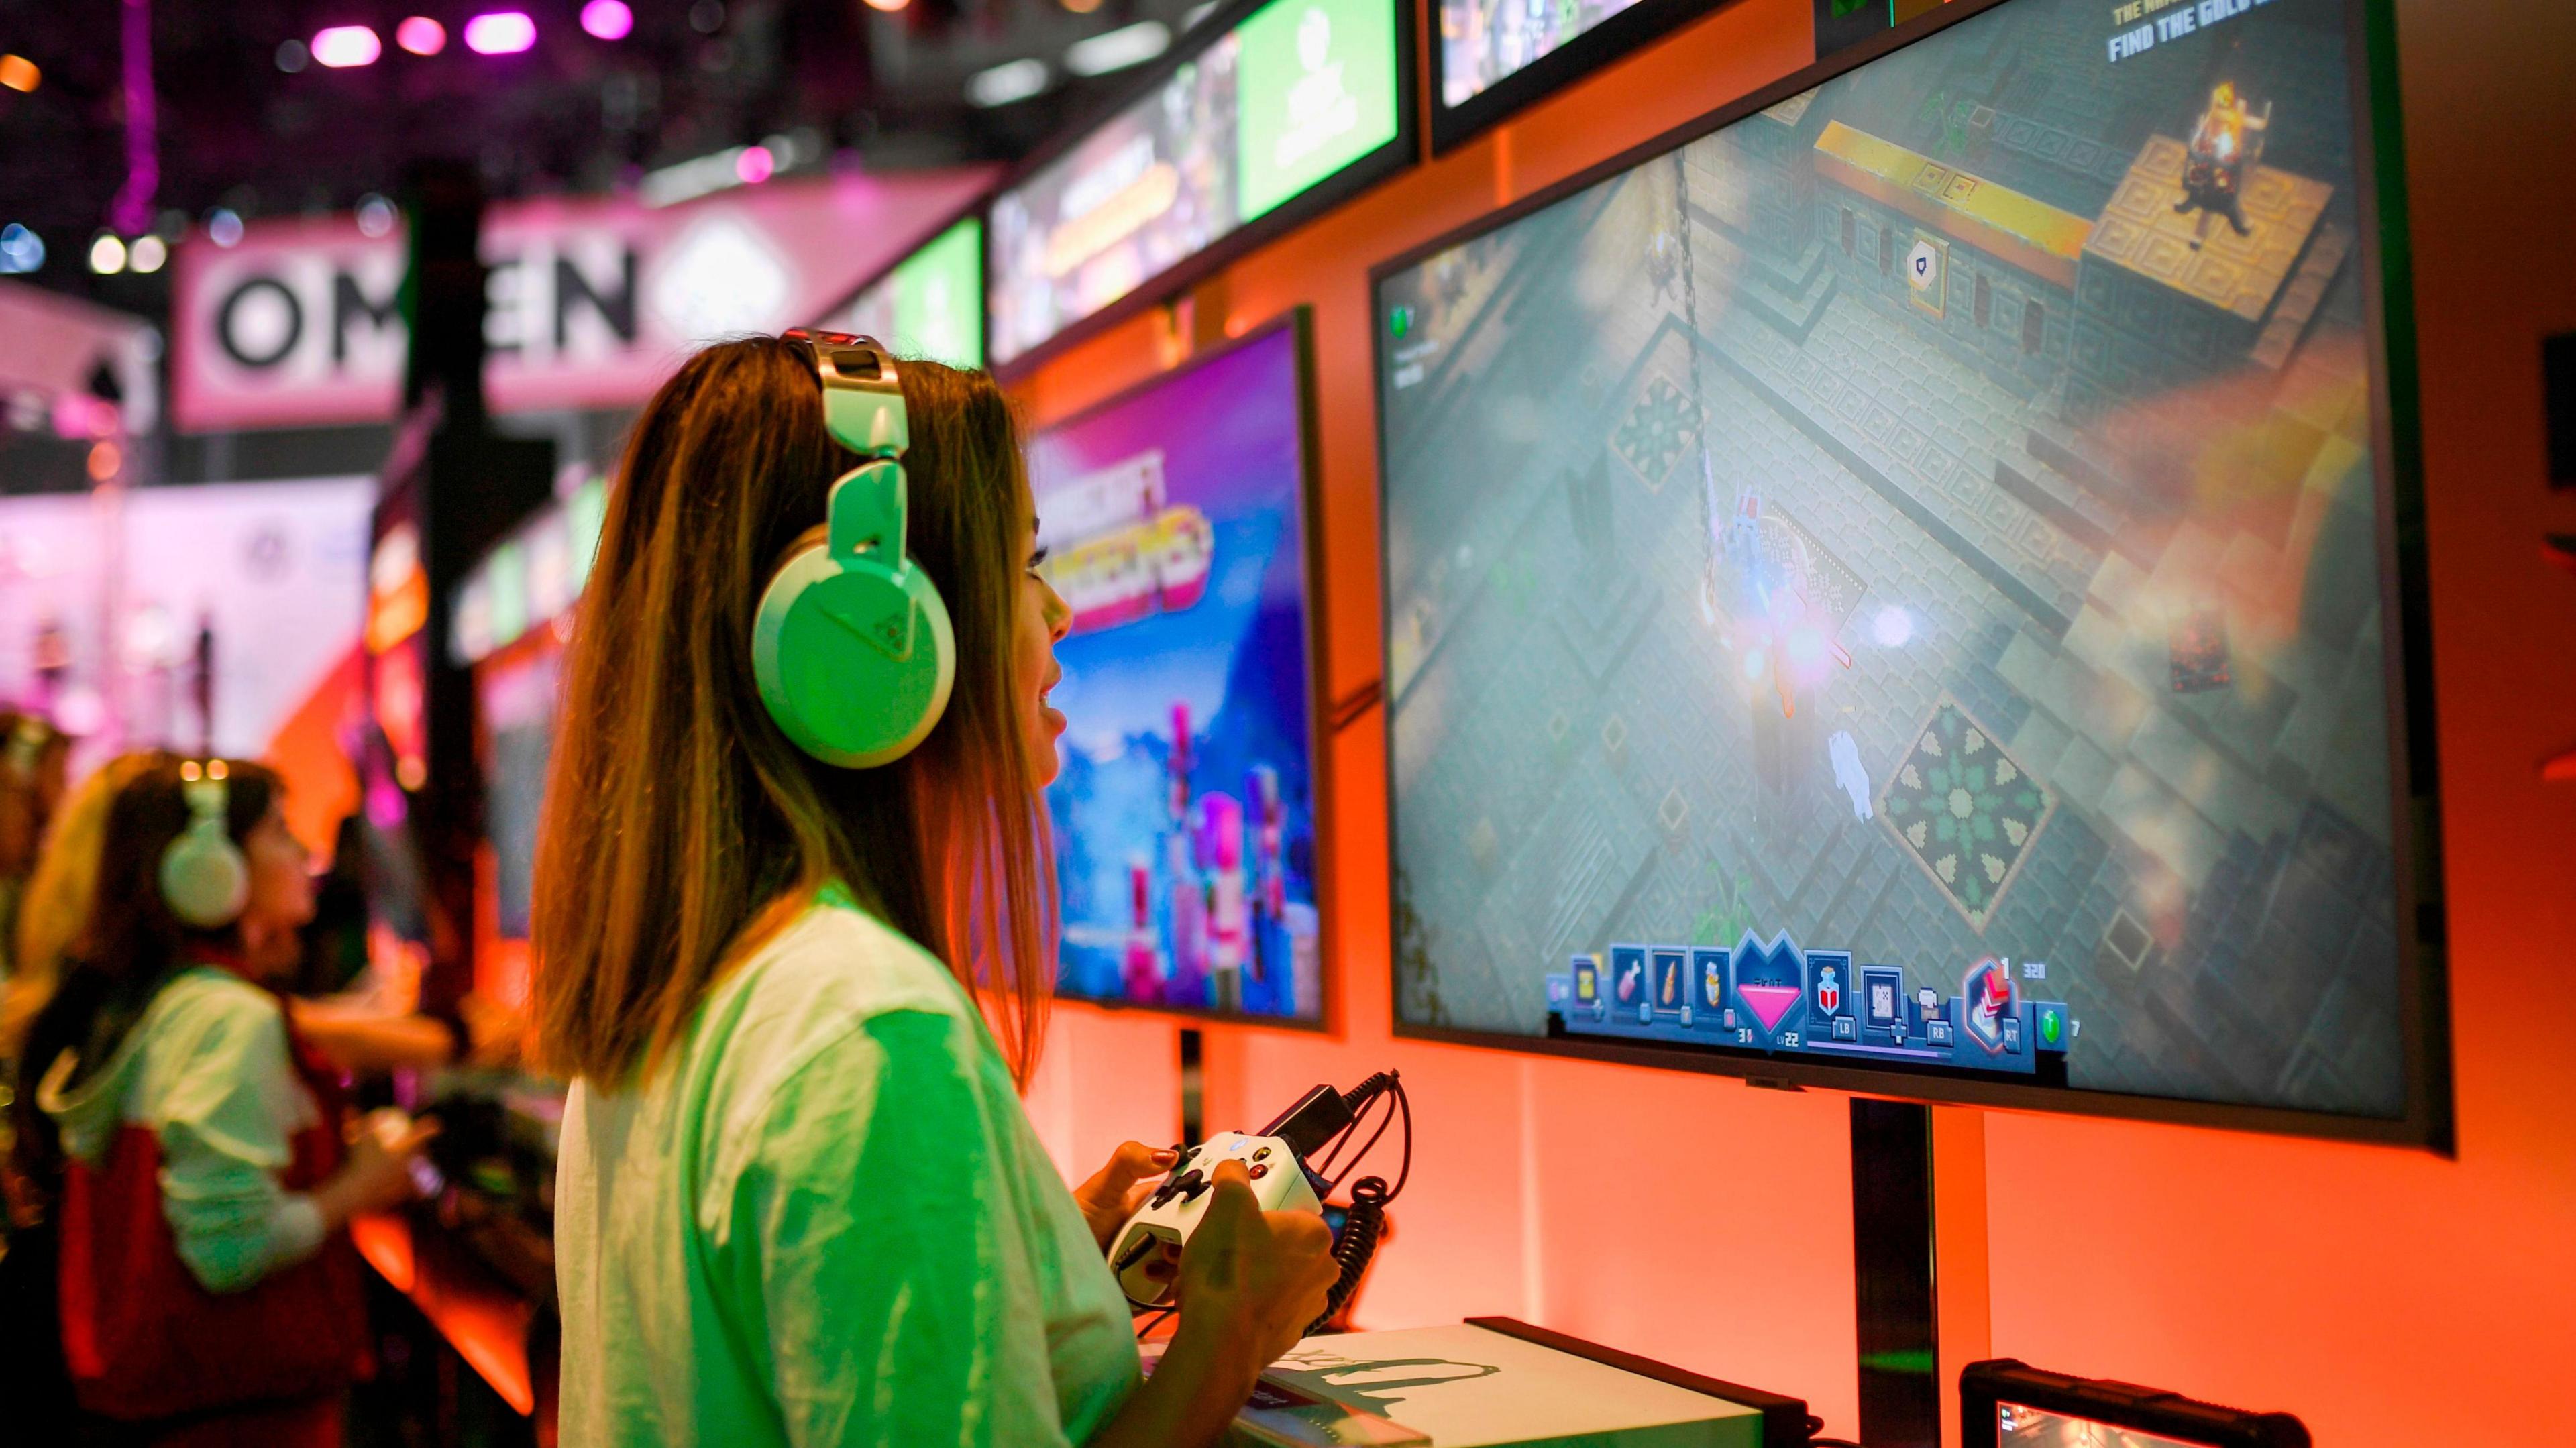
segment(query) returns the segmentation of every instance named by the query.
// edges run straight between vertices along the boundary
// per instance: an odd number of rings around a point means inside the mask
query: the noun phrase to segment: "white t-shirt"
[[[829,892],[713,989],[679,1047],[647,1083],[615,1094],[576,1082],[567,1105],[557,1181],[556,1246],[564,1333],[561,1428],[566,1445],[886,1445],[898,1448],[1079,1444],[1111,1416],[1141,1380],[1128,1310],[1089,1228],[1032,1130],[980,1014],[940,963],[908,939]]]

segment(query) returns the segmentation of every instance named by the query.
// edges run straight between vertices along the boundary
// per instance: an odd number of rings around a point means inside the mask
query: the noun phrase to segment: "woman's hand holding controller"
[[[1154,1373],[1085,1448],[1196,1448],[1217,1443],[1252,1392],[1262,1370],[1293,1346],[1322,1311],[1339,1268],[1331,1255],[1331,1233],[1319,1215],[1308,1211],[1262,1211],[1242,1162],[1230,1160],[1214,1169],[1207,1206],[1181,1255],[1176,1295],[1181,1307],[1178,1328]]]
[[[1330,1231],[1320,1216],[1310,1211],[1264,1211],[1259,1207],[1242,1162],[1229,1160],[1214,1169],[1211,1199],[1182,1254],[1178,1295],[1182,1306],[1181,1335],[1197,1330],[1218,1332],[1233,1351],[1250,1355],[1254,1373],[1290,1349],[1325,1309],[1327,1295],[1338,1274]]]

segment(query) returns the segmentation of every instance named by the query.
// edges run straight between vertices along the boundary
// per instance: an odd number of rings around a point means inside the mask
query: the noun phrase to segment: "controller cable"
[[[1341,1271],[1329,1291],[1325,1310],[1307,1330],[1309,1336],[1322,1331],[1348,1304],[1370,1264],[1386,1224],[1385,1208],[1400,1195],[1409,1178],[1413,1130],[1408,1099],[1397,1072],[1375,1074],[1343,1096],[1353,1111],[1353,1123],[1334,1143],[1319,1174],[1332,1181],[1331,1172],[1355,1170],[1400,1115],[1405,1127],[1398,1176],[1391,1188],[1381,1175],[1361,1178],[1351,1184],[1351,1204],[1331,1252]],[[1381,1100],[1387,1102],[1374,1131],[1347,1161],[1341,1161],[1343,1145],[1356,1134],[1360,1116]]]

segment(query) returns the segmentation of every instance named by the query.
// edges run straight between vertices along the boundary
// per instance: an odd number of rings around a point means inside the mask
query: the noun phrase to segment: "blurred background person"
[[[100,841],[91,916],[57,990],[29,1027],[18,1072],[18,1158],[22,1177],[45,1195],[59,1236],[62,1346],[82,1407],[118,1422],[135,1442],[329,1444],[341,1441],[342,1394],[366,1357],[365,1312],[345,1225],[354,1214],[396,1206],[412,1193],[410,1166],[431,1127],[345,1132],[336,1072],[299,1038],[275,989],[295,955],[282,947],[313,915],[307,853],[285,825],[277,776],[256,763],[162,760],[140,769],[114,793]]]

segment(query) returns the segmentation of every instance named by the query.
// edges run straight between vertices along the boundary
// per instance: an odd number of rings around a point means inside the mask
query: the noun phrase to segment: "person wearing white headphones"
[[[362,1134],[345,1146],[335,1080],[301,1044],[259,967],[313,910],[305,851],[285,825],[278,776],[256,763],[168,759],[124,783],[108,808],[92,914],[70,967],[28,1034],[19,1097],[37,1102],[53,1131],[20,1130],[21,1153],[59,1152],[26,1174],[52,1186],[65,1357],[83,1409],[122,1424],[134,1442],[327,1446],[340,1442],[343,1391],[367,1352],[364,1307],[346,1224],[354,1214],[394,1206],[411,1193],[410,1163],[430,1128]]]
[[[796,333],[715,344],[686,361],[635,421],[578,615],[539,840],[533,918],[537,1060],[572,1079],[555,1190],[565,1445],[939,1445],[943,1448],[1190,1448],[1219,1438],[1264,1367],[1318,1318],[1336,1271],[1319,1218],[1259,1210],[1239,1165],[1221,1171],[1208,1214],[1176,1268],[1183,1300],[1174,1341],[1143,1382],[1129,1314],[1102,1251],[1169,1155],[1129,1142],[1099,1174],[1069,1193],[1020,1108],[1054,981],[1054,923],[1043,800],[1065,719],[1046,703],[1070,610],[1037,573],[1036,521],[1009,406],[988,376],[890,356],[860,336]]]

